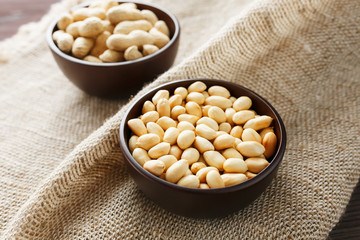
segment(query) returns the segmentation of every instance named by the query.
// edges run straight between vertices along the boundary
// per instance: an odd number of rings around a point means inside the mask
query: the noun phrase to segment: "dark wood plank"
[[[0,0],[0,40],[4,39],[11,36],[16,33],[19,26],[31,21],[37,21],[48,11],[51,4],[60,1],[58,0]],[[345,212],[341,218],[338,224],[334,227],[329,236],[328,239],[334,240],[351,239],[360,239],[360,181],[359,181],[348,205]]]

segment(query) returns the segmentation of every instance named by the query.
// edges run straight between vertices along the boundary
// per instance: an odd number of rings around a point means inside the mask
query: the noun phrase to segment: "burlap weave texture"
[[[360,175],[360,123],[360,7],[357,0],[343,1],[329,0],[319,1],[257,1],[246,11],[239,13],[246,1],[161,1],[153,1],[178,15],[183,31],[177,65],[138,93],[134,98],[162,83],[178,79],[206,77],[221,79],[241,84],[257,92],[271,102],[285,121],[288,137],[287,151],[276,178],[264,194],[247,208],[222,219],[198,220],[176,216],[161,209],[143,196],[127,173],[119,147],[118,129],[123,114],[129,105],[122,101],[103,100],[87,96],[68,83],[53,61],[44,41],[44,31],[50,20],[73,5],[75,1],[66,1],[54,6],[50,13],[38,24],[30,25],[11,40],[1,43],[0,93],[1,119],[0,144],[0,229],[2,238],[51,239],[244,239],[324,239],[338,220]],[[215,33],[230,16],[235,16],[219,32]],[[211,34],[215,34],[208,42],[199,47]]]

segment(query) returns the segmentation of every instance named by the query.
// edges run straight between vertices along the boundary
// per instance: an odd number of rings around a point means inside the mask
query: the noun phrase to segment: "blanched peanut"
[[[227,159],[232,158],[236,158],[243,159],[243,156],[234,148],[230,148],[226,149],[222,151],[222,155]]]
[[[238,144],[240,144],[242,142],[239,138],[235,138],[234,146],[232,147],[236,148]]]
[[[174,106],[171,111],[171,118],[175,120],[177,119],[179,115],[184,114],[185,114],[186,110],[183,106]]]
[[[218,188],[225,187],[224,181],[222,179],[218,171],[212,170],[208,172],[206,176],[206,182],[210,188]]]
[[[250,157],[255,157],[260,155],[264,153],[265,152],[265,148],[264,147],[261,143],[254,141],[245,141],[247,142],[242,142],[236,146],[236,148],[243,156]]]
[[[91,53],[91,55],[98,57],[106,50],[107,50],[106,41],[111,34],[110,32],[106,31],[103,32],[97,36],[96,41],[95,39],[95,44],[90,53]]]
[[[208,113],[209,109],[213,106],[209,105],[205,105],[207,106],[203,106],[202,109],[202,113],[204,117],[208,117]]]
[[[187,130],[183,130],[178,136],[177,140],[177,144],[181,149],[185,149],[191,146],[192,144],[195,140],[195,133],[193,131]]]
[[[194,145],[197,150],[202,154],[207,151],[213,151],[215,149],[212,143],[208,140],[202,137],[198,136],[195,137]]]
[[[257,176],[257,174],[247,171],[245,174],[245,176],[249,179],[253,178],[253,177]]]
[[[266,159],[262,158],[253,157],[251,158],[247,158],[245,161],[245,162],[247,166],[249,171],[254,173],[258,173],[260,172],[269,165],[269,163]]]
[[[200,105],[192,101],[185,103],[185,108],[188,114],[196,116],[200,118],[201,116],[202,118],[202,111]]]
[[[249,128],[251,128],[257,131],[258,130],[269,127],[272,121],[272,118],[268,116],[259,116],[246,122],[244,126],[243,127],[244,129]]]
[[[269,133],[266,133],[262,141],[262,143],[265,148],[264,156],[267,158],[271,157],[275,152],[277,144],[277,139],[276,135],[272,132],[267,132]]]
[[[114,29],[114,33],[117,34],[127,34],[133,31],[134,30],[139,30],[148,31],[152,28],[152,24],[146,20],[141,19],[143,20],[127,21],[122,21],[116,25],[116,26]]]
[[[66,29],[66,32],[71,35],[74,37],[72,38],[76,38],[79,37],[79,27],[81,23],[82,22],[74,22],[70,24],[69,24]]]
[[[206,165],[202,162],[196,162],[191,165],[191,170],[193,174],[195,174],[201,169],[206,167]]]
[[[245,174],[239,173],[225,173],[227,174],[222,174],[221,177],[225,185],[226,186],[230,186],[234,185],[239,184],[246,181],[248,179]]]
[[[57,26],[59,30],[64,30],[64,32],[66,28],[74,21],[72,15],[68,14],[70,13],[65,13],[64,16],[63,14],[57,23]]]
[[[212,96],[221,96],[227,98],[231,97],[230,96],[230,92],[225,88],[224,87],[215,85],[215,86],[210,87],[208,90],[209,95]]]
[[[180,160],[181,159],[182,151],[177,145],[172,145],[174,146],[171,146],[170,150],[169,155],[173,155],[177,160]]]
[[[152,101],[154,105],[157,105],[157,102],[161,99],[163,98],[168,100],[169,98],[169,91],[165,90],[158,90],[160,91],[156,92],[157,93],[153,96]]]
[[[160,139],[160,141],[162,141],[164,136],[164,131],[159,125],[154,122],[148,122],[146,125],[146,126],[148,133],[152,133],[158,135]]]
[[[230,133],[231,129],[231,125],[227,122],[224,122],[220,124],[219,127],[219,131],[223,131],[227,133]]]
[[[81,8],[74,10],[72,14],[74,21],[75,22],[84,20],[90,17],[97,17],[103,20],[106,18],[105,10],[100,8]]]
[[[207,98],[206,97],[205,104],[219,107],[224,110],[231,107],[232,106],[232,102],[228,99],[224,97],[220,96],[211,96]]]
[[[148,171],[153,174],[157,176],[160,176],[164,171],[165,167],[163,162],[158,160],[151,160],[146,162],[145,162],[143,167]]]
[[[168,27],[164,21],[162,20],[160,20],[156,22],[154,26],[157,30],[161,32],[167,36],[170,37],[170,32]]]
[[[165,177],[166,181],[168,181],[172,183],[176,183],[177,182],[184,176],[188,169],[189,168],[188,161],[183,159],[178,161],[173,164],[167,169]]]
[[[149,149],[148,154],[151,158],[156,159],[160,157],[168,154],[170,150],[170,144],[165,142],[161,142]]]
[[[129,140],[129,146],[130,152],[134,152],[132,151],[136,148],[136,144],[138,137],[139,136],[134,135],[132,135]]]
[[[143,57],[142,53],[139,51],[137,46],[131,46],[127,48],[124,53],[124,59],[128,61],[135,60],[140,58]]]
[[[216,106],[213,106],[209,108],[208,112],[208,116],[212,119],[213,119],[218,123],[220,124],[221,123],[225,122],[226,120],[225,112],[220,108]]]
[[[267,134],[269,132],[273,132],[274,133],[273,127],[269,127],[264,129],[260,131],[262,132],[259,133],[261,137],[261,139],[264,139],[265,134]]]
[[[184,150],[181,156],[181,159],[184,159],[188,161],[189,165],[190,165],[197,162],[200,156],[200,154],[197,149],[193,148],[188,148]]]
[[[137,5],[134,3],[130,2],[127,2],[119,4],[120,9],[121,8],[128,9],[137,9]]]
[[[195,102],[200,105],[202,105],[204,103],[205,99],[204,95],[198,92],[193,92],[189,93],[186,97],[186,101],[188,102],[191,101]]]
[[[156,111],[149,111],[142,115],[140,119],[144,122],[145,125],[150,122],[156,122],[159,118],[159,113]]]
[[[157,46],[150,44],[145,44],[144,43],[142,52],[144,56],[147,56],[152,54],[160,50],[159,49]]]
[[[219,127],[216,121],[215,120],[208,117],[203,117],[199,119],[196,123],[197,125],[204,124],[216,131],[220,130],[219,129]]]
[[[196,126],[196,133],[197,135],[202,137],[208,140],[213,140],[216,136],[216,131],[205,124],[200,124]]]
[[[254,118],[255,117],[255,113],[253,111],[249,110],[240,110],[242,111],[237,112],[233,115],[233,119],[232,119],[234,123],[239,124],[243,124],[245,123],[249,120]]]
[[[223,170],[223,163],[224,163],[226,159],[217,151],[207,151],[203,153],[203,156],[207,164],[211,166],[215,167],[221,171]]]
[[[179,180],[177,184],[180,186],[194,188],[198,188],[200,184],[200,182],[198,178],[194,175],[188,175],[186,176],[185,176]]]
[[[120,52],[113,50],[108,49],[104,51],[99,57],[103,62],[107,62],[109,63],[114,62],[118,62],[124,60],[124,54],[121,52]]]
[[[177,127],[180,133],[181,132],[185,130],[189,130],[194,131],[195,129],[194,125],[187,121],[181,121],[183,122],[179,122]]]
[[[248,129],[244,129],[241,137],[242,141],[256,141],[260,143],[261,143],[261,137],[255,130],[251,128],[246,128]]]
[[[110,36],[107,40],[107,47],[110,49],[120,51],[124,51],[128,48],[132,46],[135,46],[140,47],[145,44],[153,44],[154,42],[154,38],[152,35],[145,31],[141,30],[135,30],[128,34],[114,34]]]
[[[241,138],[243,130],[244,129],[240,126],[235,126],[231,129],[230,134],[230,135],[236,138]]]
[[[161,48],[165,46],[170,40],[168,36],[164,34],[155,28],[152,28],[149,32],[153,37],[153,44],[159,48]]]
[[[104,27],[100,19],[96,17],[90,17],[81,22],[81,23],[79,26],[79,35],[83,37],[95,37],[104,31]]]
[[[239,97],[233,104],[233,108],[237,111],[243,110],[247,110],[251,108],[252,102],[250,98],[246,96],[241,96],[243,97]]]
[[[135,148],[132,153],[132,155],[137,162],[142,166],[144,165],[144,163],[151,160],[149,156],[148,155],[147,151],[141,148]]]
[[[178,107],[182,107],[178,105],[181,105],[182,101],[182,96],[177,94],[174,95],[169,98],[169,103],[171,108]]]
[[[143,122],[139,119],[132,119],[127,122],[129,123],[127,123],[132,132],[136,134],[138,136],[140,136],[147,133],[147,130]]]
[[[202,189],[210,189],[210,187],[205,183],[200,183],[199,188]]]
[[[208,173],[209,172],[213,170],[218,172],[219,170],[217,168],[213,167],[204,167],[206,168],[201,168],[196,174],[196,175],[199,179],[201,183],[207,182],[206,181],[206,176]]]
[[[215,141],[214,139],[213,144],[216,150],[221,150],[232,147],[235,141],[235,138],[232,136],[226,133],[215,138]]]
[[[156,123],[160,126],[166,131],[169,127],[176,127],[176,125],[177,125],[175,121],[169,117],[164,116],[164,117],[159,118]]]
[[[200,118],[194,115],[188,114],[182,114],[178,116],[178,120],[179,122],[184,121],[190,122],[191,124],[195,125],[195,124],[199,119]]]
[[[165,117],[170,117],[170,110],[171,112],[170,104],[168,100],[164,98],[163,98],[159,99],[159,100],[156,105],[157,111],[159,113],[160,117],[167,116]]]
[[[247,170],[247,166],[245,162],[242,158],[230,158],[226,160],[223,165],[224,170],[229,173],[245,173]]]
[[[81,37],[77,37],[79,38],[76,38],[72,46],[72,55],[77,58],[84,58],[90,51],[94,44],[94,40],[90,38]]]
[[[146,112],[153,111],[155,110],[155,106],[151,101],[147,100],[144,104],[142,110],[142,114],[145,114]]]
[[[115,25],[122,21],[132,21],[137,20],[144,19],[139,9],[125,8],[120,5],[110,8],[106,13],[106,15],[110,22]]]
[[[69,53],[72,49],[74,42],[73,36],[67,33],[62,30],[59,30],[53,33],[53,39],[56,44],[60,50],[66,53]]]
[[[168,128],[165,132],[165,133],[163,137],[163,141],[171,144],[172,145],[176,143],[177,141],[178,136],[180,132],[178,131],[180,130],[174,127],[172,127]]]
[[[232,119],[234,114],[236,113],[235,109],[231,108],[227,108],[225,111],[226,120],[229,124],[233,125],[234,123]]]
[[[177,158],[175,156],[171,155],[165,155],[160,157],[156,160],[159,160],[163,162],[165,167],[164,171],[165,169],[165,171],[172,165],[176,162],[177,162]]]
[[[188,93],[187,89],[183,87],[178,87],[174,90],[174,94],[177,94],[181,96],[182,97],[182,101],[183,100],[187,97]]]
[[[204,95],[205,99],[210,96],[207,91],[203,91],[202,94]]]
[[[187,89],[189,93],[194,92],[198,92],[200,93],[206,90],[207,86],[202,82],[201,81],[197,81],[189,85],[188,89]]]
[[[160,137],[157,135],[152,133],[148,133],[140,136],[137,141],[136,146],[137,147],[144,148],[142,149],[148,150],[159,143],[160,143]]]
[[[142,17],[148,21],[153,25],[155,25],[158,20],[157,16],[150,10],[146,9],[142,10],[141,13]]]

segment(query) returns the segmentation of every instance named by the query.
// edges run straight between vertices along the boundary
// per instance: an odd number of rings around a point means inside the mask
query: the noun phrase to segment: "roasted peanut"
[[[151,36],[152,34],[153,40],[153,45],[158,46],[156,47],[161,48],[163,47],[170,41],[169,37],[161,32],[155,28],[152,28],[149,32]]]
[[[187,121],[181,121],[183,122],[179,122],[177,127],[180,133],[181,132],[185,130],[189,130],[194,131],[195,129],[194,125]]]
[[[234,148],[228,148],[222,151],[222,155],[227,159],[232,158],[236,158],[243,159],[243,156]]]
[[[266,133],[262,141],[262,143],[265,148],[264,156],[267,158],[271,157],[275,152],[277,143],[277,139],[276,135],[272,132],[267,132],[269,133]]]
[[[168,100],[169,99],[162,98],[161,100],[160,98],[156,105],[157,112],[159,113],[160,117],[167,116],[165,117],[170,117],[170,113],[171,109],[170,104]]]
[[[213,140],[216,136],[216,131],[208,126],[209,125],[204,124],[200,124],[196,126],[196,133],[197,135],[202,137],[208,140]]]
[[[185,105],[186,112],[191,115],[193,115],[199,117],[199,118],[202,117],[202,111],[200,106],[196,102],[190,101],[191,102],[187,102]]]
[[[215,120],[208,117],[203,117],[199,119],[196,123],[197,125],[202,124],[204,124],[216,131],[220,130],[219,129],[219,127],[216,121]]]
[[[225,112],[220,108],[216,106],[213,106],[209,108],[208,112],[208,116],[212,119],[213,119],[219,124],[225,122],[226,120]]]
[[[224,122],[220,124],[219,127],[219,131],[223,131],[227,133],[230,133],[231,129],[232,129],[230,123],[226,122]]]
[[[200,105],[202,105],[204,103],[205,99],[204,95],[198,92],[193,92],[189,93],[186,97],[186,101],[188,102],[191,101],[195,102]]]
[[[153,96],[152,101],[155,106],[159,100],[163,98],[168,100],[169,98],[169,91],[165,90],[160,90]]]
[[[234,114],[236,113],[235,109],[232,108],[228,108],[225,110],[226,120],[229,124],[233,125],[234,123],[232,119]]]
[[[60,50],[66,53],[68,53],[72,50],[74,42],[73,36],[67,33],[62,30],[59,30],[53,33],[53,39],[56,44]]]
[[[134,135],[132,135],[129,140],[129,146],[130,152],[134,152],[133,151],[136,147],[136,143],[138,139],[138,136]]]
[[[74,22],[81,21],[86,19],[90,17],[97,17],[100,19],[104,20],[106,17],[105,10],[100,8],[80,8],[73,11],[72,14]]]
[[[179,122],[184,121],[186,121],[194,125],[195,125],[195,124],[199,119],[199,117],[194,115],[188,114],[182,114],[178,116],[178,120]]]
[[[177,145],[172,145],[174,146],[171,146],[169,154],[174,156],[177,160],[180,160],[181,159],[182,151]]]
[[[231,129],[230,134],[230,135],[236,138],[240,139],[242,135],[243,129],[241,126],[235,126]]]

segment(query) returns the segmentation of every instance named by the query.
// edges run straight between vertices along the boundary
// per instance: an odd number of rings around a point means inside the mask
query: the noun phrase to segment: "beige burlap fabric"
[[[134,98],[162,83],[178,79],[203,77],[223,79],[241,84],[266,97],[276,108],[285,122],[288,135],[287,150],[277,176],[267,190],[253,203],[246,208],[225,218],[196,220],[177,216],[163,210],[146,198],[137,188],[127,172],[119,146],[118,128],[124,112],[129,106],[125,101],[100,99],[86,95],[69,83],[57,67],[48,50],[44,38],[45,28],[54,17],[74,5],[75,1],[66,0],[55,5],[41,21],[24,27],[16,36],[0,44],[0,80],[0,232],[3,239],[244,239],[323,239],[337,222],[360,175],[360,76],[360,6],[357,0],[340,1],[336,0],[278,0],[258,1],[248,5],[248,1],[235,0],[231,1],[201,0],[152,1],[176,13],[183,29],[176,66],[139,92]],[[222,25],[232,17],[233,18],[219,31]]]

